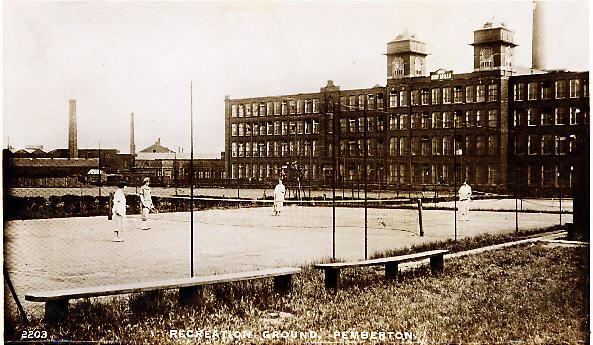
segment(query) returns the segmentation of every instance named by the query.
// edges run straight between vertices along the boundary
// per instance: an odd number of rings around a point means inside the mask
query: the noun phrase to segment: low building
[[[86,177],[89,170],[98,167],[98,159],[78,159],[56,158],[27,158],[11,157],[5,149],[3,158],[5,186],[10,187],[73,187],[83,185],[86,181]]]
[[[134,169],[135,183],[140,183],[144,177],[150,177],[152,185],[167,186],[189,186],[190,182],[190,163],[191,161],[189,153],[178,153],[162,145],[159,138],[154,144],[140,151],[136,157]],[[193,169],[194,173],[193,180],[194,185],[207,187],[208,186],[223,186],[225,182],[224,175],[224,163],[222,159],[208,159],[194,158],[193,163]]]

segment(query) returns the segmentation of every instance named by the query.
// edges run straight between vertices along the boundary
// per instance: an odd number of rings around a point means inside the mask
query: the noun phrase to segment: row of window
[[[392,89],[389,94],[389,107],[399,107],[423,105],[431,105],[458,103],[466,103],[492,101],[498,101],[499,93],[498,84],[489,84],[491,85],[460,86],[415,90],[410,91],[402,90],[398,92]],[[315,99],[257,102],[231,105],[231,117],[248,117],[320,113],[319,99]],[[353,111],[364,110],[365,106],[367,110],[384,109],[384,93],[371,93],[367,94],[344,96],[340,97],[341,111]]]
[[[498,140],[496,135],[485,136],[479,135],[475,137],[469,136],[461,137],[453,143],[453,136],[437,136],[430,138],[426,136],[420,137],[393,137],[389,139],[389,156],[397,156],[417,155],[424,156],[452,156],[454,149],[457,156],[466,155],[498,155]],[[231,142],[231,157],[307,157],[311,155],[315,157],[319,156],[317,141],[308,142],[304,141],[264,141],[260,142]],[[352,140],[340,140],[340,151],[342,156],[353,157],[364,157],[366,149],[366,155],[370,157],[377,155],[382,156],[384,152],[384,140],[371,138],[366,140],[366,147],[364,139]],[[327,156],[333,156],[333,148],[330,142],[327,146]]]
[[[411,123],[409,120],[410,116],[407,114],[390,114],[389,119],[389,130],[421,129],[459,128],[488,127],[498,127],[498,109],[490,109],[488,110],[468,110],[464,112],[460,111],[449,112],[451,111],[426,113],[413,113],[411,117]]]
[[[454,179],[453,174],[453,166],[448,164],[412,164],[410,170],[408,164],[390,164],[389,169],[388,182],[405,184],[410,182],[408,174],[410,172],[413,183],[435,184],[452,183]],[[520,173],[521,175],[525,174],[526,181],[519,184],[526,184],[533,187],[559,187],[560,183],[565,186],[572,187],[573,183],[573,169],[567,169],[562,172],[556,164],[531,164],[527,166],[525,173]],[[458,166],[458,181],[462,180],[460,174],[466,179],[470,185],[497,185],[497,166],[493,164],[477,164],[473,166],[469,164],[465,164],[462,166]]]
[[[231,164],[231,178],[235,180],[238,176],[241,180],[245,178],[259,180],[275,178],[281,177],[283,173],[283,169],[282,165],[277,163],[273,164],[267,163],[268,164],[260,163],[247,163],[243,164]],[[309,170],[309,164],[304,164],[304,176],[313,180],[316,180],[318,175],[318,169],[316,164],[313,164]]]
[[[391,90],[388,95],[390,108],[424,105],[433,105],[457,103],[490,102],[495,102],[499,100],[499,84],[475,85],[417,89],[410,91],[403,90],[399,91]],[[514,84],[514,101],[521,101],[526,100],[576,98],[583,97],[588,97],[588,83],[579,79],[566,80],[520,83]],[[231,105],[231,117],[237,117],[266,116],[296,114],[311,114],[320,112],[319,99],[314,99],[259,102]],[[365,106],[367,110],[384,109],[384,96],[382,92],[356,95],[344,96],[340,97],[341,110],[346,111],[364,110]]]
[[[498,125],[498,109],[490,109],[488,110],[468,110],[464,112],[460,111],[451,112],[413,113],[411,117],[407,114],[389,114],[389,130],[430,129],[453,128],[458,128],[489,127],[496,128]],[[340,118],[340,133],[344,134],[349,133],[364,133],[364,117],[356,118]],[[384,129],[384,120],[382,116],[375,117],[370,115],[367,119],[367,133],[371,133],[375,130],[381,133]],[[328,127],[328,133],[330,133],[331,122]]]
[[[407,137],[393,137],[389,139],[389,156],[406,156],[410,155],[429,156],[453,155],[453,137],[449,136],[442,137],[413,137],[410,139]],[[460,141],[455,141],[455,151],[458,156],[466,154],[475,155],[498,155],[498,144],[496,136],[493,135],[489,136],[478,136],[474,139],[469,136],[465,136],[465,148]],[[349,140],[340,140],[340,151],[342,156],[347,157],[364,157],[365,153],[364,139]],[[367,156],[371,157],[377,155],[382,156],[384,148],[383,140],[367,139]]]
[[[366,103],[365,100],[365,95],[363,94],[358,95],[342,96],[340,98],[340,106],[342,111],[351,111],[364,110],[366,105],[366,110],[384,109],[384,93],[378,93],[374,94],[370,93],[366,95]]]
[[[514,155],[522,155],[526,154],[531,155],[563,155],[572,152],[576,149],[576,135],[571,135],[567,136],[547,134],[532,134],[528,135],[520,135],[514,138]]]
[[[407,184],[411,182],[419,184],[452,184],[455,179],[452,164],[424,164],[412,163],[411,166],[407,164],[389,164],[387,173],[385,177],[376,169],[372,169],[372,165],[367,165],[367,174],[370,179],[386,179],[388,183]],[[573,187],[573,170],[560,171],[558,165],[550,164],[529,164],[526,168],[525,174],[526,184],[533,187],[559,187],[560,183],[569,187]],[[498,166],[494,164],[464,164],[457,167],[458,182],[465,178],[470,185],[497,185]],[[259,163],[231,164],[231,178],[266,179],[276,178],[282,175],[283,169],[281,164]],[[365,170],[363,164],[346,164],[340,164],[338,169],[339,177],[346,181],[361,181]],[[317,180],[322,167],[313,164],[309,170],[309,164],[304,164],[304,175],[306,179]]]
[[[434,137],[413,137],[410,139],[406,137],[394,137],[390,138],[389,147],[389,156],[407,156],[407,154],[425,156],[452,156],[454,152],[456,156],[471,155],[471,156],[478,155],[498,155],[499,153],[497,136],[493,135],[484,136],[479,135],[474,138],[470,136],[460,137],[454,141],[452,136]]]
[[[189,174],[189,169],[179,168],[176,177],[174,171],[170,169],[157,170],[157,176],[162,176],[169,179],[173,179],[177,178],[180,179],[184,179],[189,178],[190,172]],[[224,177],[224,173],[222,171],[201,170],[197,171],[194,171],[194,178],[201,179],[221,179]]]
[[[231,142],[231,153],[232,157],[299,157],[303,156],[308,157],[312,154],[312,156],[317,157],[319,156],[318,145],[317,139],[310,142],[302,141],[283,141],[239,142]]]
[[[304,99],[276,101],[258,102],[235,104],[231,104],[231,117],[249,117],[297,114],[304,114],[319,113],[320,109],[319,105],[320,103],[319,99],[315,98],[313,99]]]
[[[530,108],[525,111],[519,111],[515,110],[513,114],[513,124],[515,127],[520,126],[535,126],[542,125],[540,126],[561,125],[576,125],[584,123],[588,124],[588,116],[587,112],[581,112],[580,107],[572,107],[568,108],[564,107],[559,107],[557,108],[547,108],[541,109]]]
[[[177,178],[181,179],[185,179],[189,178],[190,174],[190,169],[188,168],[180,167],[176,169],[154,169],[156,176],[163,177],[170,179],[174,179]],[[204,179],[217,178],[223,178],[223,172],[216,170],[194,170],[194,178]]]
[[[258,136],[308,134],[319,134],[319,121],[315,120],[301,120],[297,121],[274,121],[246,123],[231,123],[231,136]]]
[[[452,128],[494,127],[498,127],[498,110],[493,108],[488,110],[468,110],[464,112],[459,111],[451,112],[413,113],[411,117],[407,114],[389,114],[389,130],[428,129]],[[530,108],[525,111],[515,110],[513,117],[513,126],[525,126],[576,125],[588,122],[587,114],[581,111],[579,107],[559,107],[542,109]],[[315,120],[299,121],[281,121],[253,123],[231,123],[231,136],[237,136],[292,135],[297,134],[319,134],[319,122]],[[364,133],[364,117],[356,118],[340,118],[340,133]],[[381,115],[377,117],[371,116],[367,118],[367,132],[371,133],[375,131],[380,132],[384,131],[384,119]],[[328,133],[331,133],[331,123],[328,127]]]
[[[573,172],[572,167],[566,171],[561,171],[557,165],[553,164],[545,164],[541,165],[537,164],[528,164],[526,171],[525,181],[528,186],[535,187],[559,187],[561,183],[563,186],[572,187],[573,185]]]
[[[453,164],[422,164],[412,163],[411,167],[407,164],[390,164],[387,178],[389,183],[397,183],[406,184],[411,182],[418,184],[450,184],[454,182]],[[477,164],[475,165],[465,164],[457,166],[457,181],[459,184],[462,179],[466,179],[470,185],[497,185],[497,165],[491,164]]]
[[[449,184],[454,182],[453,171],[453,164],[446,164],[437,163],[433,164],[421,163],[403,164],[389,164],[385,176],[382,172],[382,166],[374,170],[371,164],[367,164],[367,172],[369,180],[380,179],[390,183],[397,183],[406,184],[410,183],[410,178],[412,183],[437,184]],[[465,176],[470,184],[496,184],[497,169],[497,165],[493,164],[477,164],[475,165],[465,164],[457,166],[458,183],[462,180],[460,172],[465,171]],[[351,163],[345,165],[340,163],[338,169],[338,176],[346,181],[360,181],[364,174],[364,165]]]
[[[458,156],[465,155],[498,155],[498,140],[496,135],[485,136],[479,135],[475,137],[469,136],[461,137],[454,141],[452,136],[418,137],[393,137],[389,139],[389,156],[419,155],[424,156],[452,156],[454,151]],[[307,157],[311,155],[319,157],[318,145],[317,141],[308,142],[302,141],[267,141],[265,142],[232,142],[231,147],[232,157]],[[564,136],[548,134],[529,134],[515,137],[514,151],[516,155],[526,154],[531,155],[563,155],[574,151],[576,146],[576,135]],[[357,140],[340,140],[340,151],[342,156],[357,157],[364,157],[365,153],[364,139]],[[383,139],[367,139],[366,151],[368,156],[382,155],[384,148]],[[332,148],[331,143],[328,147],[328,156],[332,156]]]
[[[389,114],[389,130],[453,128],[474,127],[498,127],[498,109],[492,109],[488,110],[468,110],[463,113],[461,111],[451,112],[413,113],[411,117],[407,114]],[[254,123],[231,123],[231,136],[254,136],[308,134],[319,134],[319,122],[315,120],[297,121],[273,121]],[[340,118],[340,133],[364,133],[364,117],[356,118]],[[375,131],[380,132],[384,131],[384,116],[368,116],[367,121],[367,132],[371,133]],[[579,112],[578,108],[571,108],[571,121],[577,118],[575,114]],[[562,108],[558,112],[558,119],[564,119]],[[331,122],[328,127],[328,133],[331,133]],[[534,112],[529,110],[528,115]],[[544,120],[541,124],[548,123]]]
[[[450,87],[417,89],[410,91],[403,90],[399,91],[391,90],[389,93],[389,102],[388,107],[392,108],[399,107],[426,105],[433,105],[457,103],[494,102],[499,100],[499,89],[498,84],[491,84],[487,85],[479,84],[481,85],[456,86]],[[367,110],[382,109],[384,108],[383,96],[382,92],[377,94],[367,94],[365,103],[365,95],[353,95],[340,97],[341,111],[355,111],[364,110],[366,104]]]
[[[540,82],[536,81],[527,83],[518,83],[514,85],[514,101],[555,99],[574,98],[580,98],[582,93],[582,97],[588,97],[588,84],[586,80],[582,81],[579,79],[570,79],[567,84],[567,80],[547,81]]]
[[[364,133],[364,117],[356,118],[340,118],[340,133]],[[367,119],[367,133],[373,133],[375,128],[378,132],[382,132],[384,129],[384,117],[380,116],[376,118],[370,115]]]

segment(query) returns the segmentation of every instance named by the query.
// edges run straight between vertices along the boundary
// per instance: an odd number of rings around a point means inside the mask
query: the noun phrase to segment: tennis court
[[[5,222],[4,241],[5,263],[18,295],[28,312],[42,312],[42,305],[24,301],[24,294],[33,291],[161,279],[190,275],[190,212],[151,214],[151,230],[141,231],[139,215],[129,215],[123,243],[112,243],[113,224],[105,217],[65,218]],[[289,265],[302,265],[331,257],[333,252],[332,207],[328,204],[312,207],[287,205],[280,216],[273,216],[272,207],[268,204],[263,207],[217,209],[194,212],[194,271],[195,275],[231,272]],[[418,236],[418,210],[405,209],[368,208],[368,257],[377,252],[453,237],[455,232],[453,210],[424,210],[422,214],[425,237]],[[336,207],[335,251],[337,259],[363,259],[365,253],[364,208]],[[472,211],[470,221],[457,223],[457,238],[480,234],[510,232],[515,230],[515,212],[500,212]],[[520,229],[538,228],[558,224],[558,215],[549,213],[518,213]],[[572,222],[572,214],[564,214],[563,222]]]

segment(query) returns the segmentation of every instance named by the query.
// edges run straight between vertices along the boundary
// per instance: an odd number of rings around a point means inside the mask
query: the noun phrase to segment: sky
[[[2,2],[3,78],[3,146],[24,147],[28,145],[43,145],[44,150],[68,147],[68,99],[77,99],[78,148],[114,148],[128,154],[130,135],[130,112],[135,114],[135,138],[137,151],[147,147],[160,138],[163,145],[175,150],[190,151],[190,81],[193,85],[194,151],[198,157],[217,157],[224,148],[224,97],[240,98],[316,92],[330,79],[343,90],[386,85],[386,44],[406,29],[428,45],[427,72],[442,68],[458,73],[471,72],[473,31],[494,18],[516,33],[515,65],[531,67],[532,1],[493,2],[471,1],[454,1],[364,2],[360,1],[258,2],[10,2]],[[580,71],[589,70],[588,1],[546,2],[546,28],[549,68]]]

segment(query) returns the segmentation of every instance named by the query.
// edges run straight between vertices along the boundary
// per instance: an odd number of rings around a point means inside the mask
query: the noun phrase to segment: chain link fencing
[[[113,242],[115,223],[110,218],[110,195],[117,187],[39,187],[11,188],[5,193],[4,216],[4,269],[14,288],[14,295],[5,280],[5,312],[17,318],[21,302],[26,315],[42,315],[44,304],[25,301],[24,296],[29,292],[154,280],[205,274],[213,274],[287,265],[301,265],[330,257],[341,259],[362,259],[374,253],[431,241],[471,236],[487,232],[507,232],[552,226],[572,221],[572,199],[566,198],[527,198],[487,194],[475,189],[468,222],[459,218],[459,202],[454,199],[455,189],[430,186],[414,191],[406,187],[388,190],[372,185],[366,192],[357,188],[339,188],[334,191],[330,189],[311,189],[288,185],[283,211],[278,217],[273,212],[273,189],[198,188],[194,190],[194,224],[190,222],[190,190],[186,187],[152,187],[155,210],[149,217],[150,230],[141,230],[139,187],[126,187],[127,215],[121,243]],[[196,272],[189,272],[192,258]],[[192,232],[194,237],[193,254],[191,244]]]

